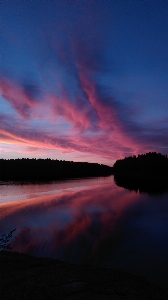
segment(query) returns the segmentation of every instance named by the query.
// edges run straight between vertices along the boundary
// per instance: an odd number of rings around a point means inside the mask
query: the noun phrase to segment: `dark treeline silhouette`
[[[168,192],[168,159],[167,155],[163,155],[159,153],[154,152],[150,152],[145,154],[136,156],[128,157],[121,160],[117,160],[113,167],[114,169],[114,177],[115,183],[119,186],[126,188],[130,190],[138,191],[142,193],[144,192],[150,194],[162,194]]]
[[[11,159],[7,160],[3,159],[0,159],[0,180],[4,180],[35,181],[47,181],[60,179],[73,178],[91,177],[100,176],[104,176],[111,175],[113,168],[105,165],[93,163],[65,161],[48,159],[28,159],[24,158],[22,159]]]
[[[167,155],[163,155],[159,153],[154,152],[150,152],[148,153],[136,156],[127,157],[123,159],[119,160],[116,161],[113,167],[114,169],[114,173],[139,173],[144,174],[149,173],[147,174],[156,173],[167,173],[168,175],[168,159]]]

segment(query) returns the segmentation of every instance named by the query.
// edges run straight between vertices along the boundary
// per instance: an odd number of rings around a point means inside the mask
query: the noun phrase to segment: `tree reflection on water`
[[[117,186],[123,187],[129,190],[135,191],[135,192],[139,191],[141,193],[146,193],[150,195],[161,195],[167,193],[168,193],[168,176],[164,176],[164,174],[158,174],[151,175],[153,174],[148,175],[142,174],[115,174],[114,176],[114,180]]]
[[[91,179],[82,186],[82,180],[76,183],[76,187],[72,189],[68,187],[66,182],[66,189],[61,185],[62,189],[58,193],[54,192],[58,186],[51,183],[51,194],[49,189],[45,188],[46,192],[40,193],[40,184],[33,196],[31,193],[33,186],[31,185],[26,187],[26,194],[30,188],[30,194],[23,195],[23,202],[20,194],[17,202],[17,195],[13,201],[1,204],[0,217],[0,227],[3,233],[8,232],[13,228],[17,229],[13,236],[12,243],[12,250],[27,253],[38,256],[58,258],[69,262],[78,263],[89,263],[100,264],[127,271],[147,278],[163,285],[168,281],[168,262],[167,258],[168,248],[168,221],[167,217],[168,211],[168,194],[159,195],[159,196],[131,192],[116,185],[112,177],[109,177],[95,181]]]

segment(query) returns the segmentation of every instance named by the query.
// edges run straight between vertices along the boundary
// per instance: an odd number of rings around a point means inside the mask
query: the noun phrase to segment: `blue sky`
[[[0,153],[1,158],[37,157],[105,163],[112,166],[116,159],[150,151],[160,152],[164,154],[168,154],[168,16],[168,1],[142,1],[138,0],[132,1],[119,0],[111,1],[46,1],[42,0],[8,1],[2,0],[0,16],[1,20],[1,50],[0,75],[1,79],[0,102]]]

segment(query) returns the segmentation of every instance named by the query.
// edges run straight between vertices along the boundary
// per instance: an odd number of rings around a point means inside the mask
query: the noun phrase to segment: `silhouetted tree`
[[[149,152],[149,153],[131,157],[127,157],[121,160],[117,160],[114,165],[113,167],[114,169],[114,173],[128,173],[126,174],[133,173],[146,173],[150,174],[155,173],[168,173],[168,160],[167,156],[163,155],[160,153],[153,152]]]
[[[115,183],[119,186],[121,186],[130,190],[138,191],[142,192],[146,192],[150,194],[160,194],[168,192],[168,160],[167,156],[160,153],[152,152],[148,153],[131,157],[127,157],[121,160],[117,160],[113,167],[114,169],[114,177]]]
[[[108,166],[94,163],[88,163],[64,161],[45,159],[14,159],[8,160],[0,159],[0,180],[18,180],[24,181],[29,180],[34,181],[38,180],[39,181],[74,178],[101,176],[104,176],[112,174],[113,168]]]
[[[7,234],[2,234],[0,237],[0,250],[11,250],[12,248],[11,249],[11,244],[9,242],[10,238],[12,238],[12,236],[13,232],[17,229],[14,229]]]

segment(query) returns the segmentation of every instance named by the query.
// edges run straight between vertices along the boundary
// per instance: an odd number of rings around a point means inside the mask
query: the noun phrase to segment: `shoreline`
[[[1,299],[36,299],[40,297],[40,299],[103,299],[116,299],[143,300],[148,299],[157,300],[164,300],[168,299],[168,291],[152,283],[141,277],[129,274],[129,273],[99,266],[79,264],[72,264],[55,259],[47,258],[40,258],[33,256],[27,254],[9,251],[0,251],[1,271],[2,295]]]

